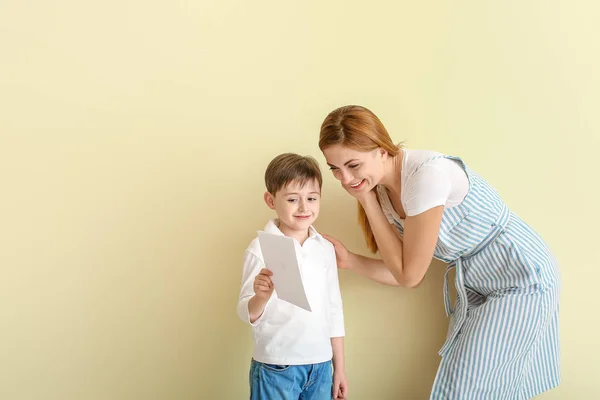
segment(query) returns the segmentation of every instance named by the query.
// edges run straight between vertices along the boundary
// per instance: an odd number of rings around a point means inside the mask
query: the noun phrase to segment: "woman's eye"
[[[358,164],[352,164],[354,165],[349,165],[349,168],[355,169],[356,168],[360,165]]]

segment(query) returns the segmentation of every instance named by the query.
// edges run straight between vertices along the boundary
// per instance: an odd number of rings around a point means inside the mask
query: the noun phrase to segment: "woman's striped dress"
[[[442,357],[431,394],[431,399],[528,399],[558,385],[560,380],[558,315],[560,282],[557,261],[546,244],[535,231],[509,209],[494,189],[456,157],[438,155],[422,164],[444,157],[456,160],[465,170],[469,179],[469,192],[461,204],[451,208],[445,208],[434,257],[447,263],[444,293],[446,312],[451,317],[446,341],[439,353]],[[403,226],[393,208],[385,190],[378,190],[383,212],[402,234]],[[448,290],[448,271],[455,267],[456,304],[451,307]]]

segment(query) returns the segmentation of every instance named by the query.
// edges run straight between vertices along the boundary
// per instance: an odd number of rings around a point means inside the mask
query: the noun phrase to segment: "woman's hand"
[[[354,256],[354,253],[348,251],[342,242],[326,234],[322,234],[322,236],[332,243],[334,247],[336,255],[336,259],[338,268],[343,269],[351,269]]]
[[[356,198],[363,207],[364,209],[369,202],[373,201],[377,202],[376,188],[369,190],[355,190],[348,186],[343,185],[344,189],[351,195]]]

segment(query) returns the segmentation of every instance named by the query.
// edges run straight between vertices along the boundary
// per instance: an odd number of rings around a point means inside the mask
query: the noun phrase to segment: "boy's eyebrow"
[[[296,192],[287,192],[285,193],[286,197],[288,195],[300,195],[300,193]],[[318,192],[314,191],[316,192],[311,192],[308,194],[316,194],[320,195],[320,192]]]
[[[360,161],[357,159],[353,159],[346,161],[343,165],[345,166],[354,161]],[[329,163],[326,164],[331,167],[335,167],[335,166]]]

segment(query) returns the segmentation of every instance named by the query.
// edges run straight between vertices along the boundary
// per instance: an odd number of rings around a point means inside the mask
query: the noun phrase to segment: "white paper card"
[[[281,299],[306,310],[311,312],[311,308],[307,299],[302,280],[293,239],[285,236],[272,234],[259,230],[258,235],[259,241],[266,268],[270,270],[273,274],[271,278],[278,296]]]

